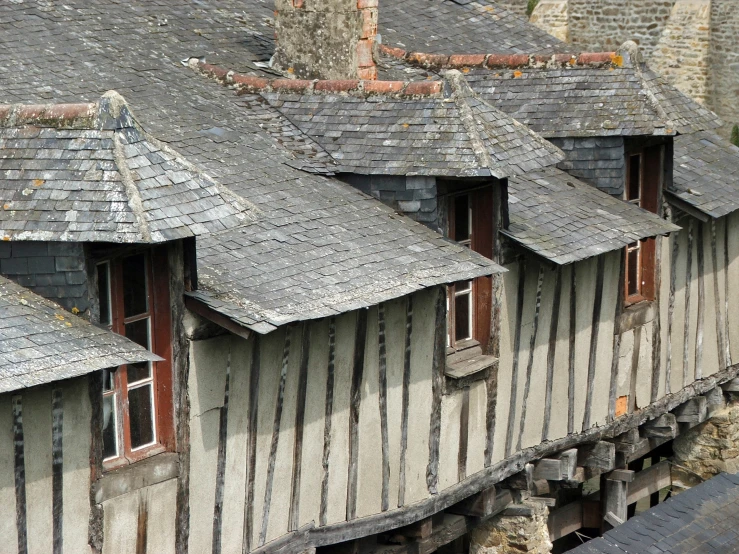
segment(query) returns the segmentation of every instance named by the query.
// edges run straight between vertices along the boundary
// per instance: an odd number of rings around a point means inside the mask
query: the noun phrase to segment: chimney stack
[[[377,73],[373,55],[377,33],[378,11],[378,0],[276,0],[275,26],[277,45],[273,61],[275,67],[303,79],[376,79]]]

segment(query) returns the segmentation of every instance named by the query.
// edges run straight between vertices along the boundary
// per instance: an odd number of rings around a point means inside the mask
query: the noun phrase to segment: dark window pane
[[[145,318],[125,325],[125,336],[145,348],[150,349],[149,332],[149,318]],[[150,374],[150,365],[147,361],[134,364],[127,365],[127,377],[129,384],[144,379],[149,378]]]
[[[115,395],[111,395],[103,397],[103,454],[105,458],[117,457],[117,440],[116,423],[115,400]]]
[[[634,250],[629,249],[627,253],[627,268],[628,288],[627,288],[629,296],[638,294],[640,290],[638,280],[638,273],[639,251],[638,249]]]
[[[457,293],[471,290],[472,281],[462,281],[464,282],[460,282],[455,285],[455,290]]]
[[[130,426],[131,448],[134,449],[154,442],[153,418],[152,395],[152,385],[146,385],[128,391],[129,404]]]
[[[103,390],[107,392],[113,390],[114,386],[115,386],[114,381],[114,373],[117,368],[113,368],[109,369],[103,369]]]
[[[111,318],[110,293],[109,276],[110,278],[110,266],[106,263],[97,265],[98,291],[98,296],[100,307],[100,324],[109,325],[112,323]]]
[[[628,192],[628,200],[635,200],[640,198],[640,189],[641,167],[641,155],[635,155],[630,157]]]
[[[123,278],[124,300],[124,317],[130,317],[138,314],[145,313],[148,309],[148,296],[146,274],[146,259],[144,254],[138,254],[123,259]]]
[[[454,241],[464,241],[469,239],[469,227],[470,223],[469,218],[469,195],[461,195],[455,197],[455,220]]]
[[[470,338],[470,324],[469,320],[470,316],[470,310],[471,294],[466,294],[455,297],[455,340],[462,340]]]

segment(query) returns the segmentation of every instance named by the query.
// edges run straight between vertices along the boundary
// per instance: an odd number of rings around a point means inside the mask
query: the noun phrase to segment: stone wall
[[[625,179],[625,168],[624,139],[620,137],[602,137],[598,138],[563,138],[549,139],[553,144],[563,150],[566,156],[566,160],[558,164],[559,168],[580,179],[612,195],[622,196]]]
[[[569,42],[569,33],[568,4],[567,0],[541,0],[534,11],[531,16],[530,22],[534,25],[542,29],[564,42]]]
[[[550,554],[552,547],[547,524],[548,516],[548,509],[543,503],[531,502],[525,502],[509,509],[479,526],[470,533],[470,554],[519,554],[523,552],[531,554]]]
[[[498,0],[495,2],[499,5],[512,12],[525,17],[526,15],[528,0]]]
[[[707,105],[722,118],[725,124],[723,130],[726,137],[730,135],[732,125],[739,122],[739,6],[735,0],[713,0],[711,11],[711,49],[710,74],[712,81],[712,88],[710,100]]]

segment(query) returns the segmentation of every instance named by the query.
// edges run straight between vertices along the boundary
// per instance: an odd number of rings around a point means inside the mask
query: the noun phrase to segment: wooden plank
[[[703,223],[697,225],[697,248],[698,280],[697,328],[696,333],[695,362],[695,379],[701,379],[703,376],[703,353],[704,331],[705,307],[705,276]]]
[[[528,363],[526,369],[526,377],[521,409],[517,444],[516,449],[520,451],[522,448],[522,442],[527,412],[526,408],[530,391],[532,372],[535,356],[536,346],[541,308],[542,289],[544,277],[544,267],[542,263],[539,268],[533,325],[530,339]]]
[[[438,493],[440,446],[442,400],[444,385],[446,330],[446,295],[440,287],[436,292],[435,311],[434,346],[431,371],[432,389],[432,401],[429,432],[429,460],[426,473],[426,481],[429,493],[433,495]],[[467,388],[466,392],[467,404],[463,413],[468,423],[469,407],[469,391]],[[465,458],[464,463],[466,472],[466,443],[465,446]]]
[[[633,481],[628,484],[628,490],[626,503],[631,504],[663,489],[672,485],[670,462],[669,460],[665,460],[636,473]]]
[[[322,466],[321,497],[319,517],[319,525],[324,527],[327,523],[327,519],[329,484],[329,477],[331,446],[331,437],[333,413],[335,370],[336,340],[336,320],[332,316],[329,320],[328,336],[329,342],[329,347],[326,388],[324,423],[324,432]]]
[[[247,459],[247,479],[245,509],[243,543],[242,550],[249,553],[252,548],[252,539],[254,531],[253,510],[255,495],[255,479],[257,448],[257,435],[259,387],[260,361],[260,339],[257,334],[254,339],[249,387],[248,428]]]
[[[63,478],[64,474],[63,461],[63,432],[64,406],[62,389],[55,387],[52,391],[52,507],[53,521],[52,525],[53,543],[53,554],[62,554],[63,550]]]
[[[670,413],[667,413],[645,423],[643,427],[643,433],[646,438],[667,439],[672,439],[676,437],[678,433],[678,426],[675,415]]]
[[[583,527],[583,505],[582,500],[577,500],[550,512],[548,518],[547,526],[549,530],[550,541],[554,541],[575,532]]]
[[[576,377],[575,367],[576,363],[575,359],[577,320],[576,303],[576,264],[571,265],[569,324],[569,377],[568,396],[569,400],[568,413],[568,434],[574,434],[575,397]]]
[[[605,486],[603,490],[605,492],[604,517],[603,529],[606,530],[619,525],[627,520],[627,482],[622,480],[610,479],[605,479]]]
[[[554,373],[559,316],[562,288],[562,267],[560,266],[556,270],[555,285],[555,289],[553,302],[552,315],[550,326],[548,350],[547,352],[546,381],[545,386],[546,392],[544,412],[544,418],[541,439],[543,442],[549,438],[549,432],[551,415]]]
[[[378,388],[380,419],[381,444],[382,454],[382,475],[381,508],[383,512],[389,510],[389,492],[390,472],[389,449],[388,415],[387,400],[387,354],[386,339],[385,306],[383,303],[378,306],[378,332],[379,336],[378,341],[379,354],[378,377]]]
[[[22,413],[22,398],[20,395],[12,396],[13,422],[14,462],[15,492],[16,500],[16,523],[18,546],[18,554],[27,554],[28,550],[27,541],[27,529],[25,467],[24,446],[23,418]]]
[[[405,349],[403,376],[401,417],[401,434],[399,478],[398,507],[403,507],[405,504],[407,453],[409,408],[410,381],[411,373],[411,344],[413,325],[413,298],[410,294],[407,298]]]
[[[612,471],[607,475],[607,479],[621,481],[629,483],[633,482],[635,477],[635,472],[631,470],[617,469]]]
[[[584,414],[582,428],[584,430],[589,428],[591,424],[591,416],[596,365],[597,348],[602,304],[605,261],[605,255],[598,256],[597,265],[595,297],[593,312],[589,358],[588,365],[587,388]]]
[[[513,350],[513,360],[512,369],[510,401],[505,451],[506,458],[511,455],[513,447],[513,439],[517,407],[519,362],[520,358],[521,338],[526,276],[526,259],[522,258],[519,262],[519,268],[517,298],[515,320],[515,334]]]
[[[608,442],[600,441],[595,443],[583,445],[577,448],[577,465],[590,469],[595,469],[601,472],[612,470],[615,466],[616,453],[615,444]]]
[[[300,497],[302,468],[303,438],[305,419],[307,384],[307,378],[309,358],[311,340],[310,325],[306,323],[302,327],[301,355],[298,380],[298,386],[295,421],[292,475],[292,482],[288,528],[289,533],[296,530],[300,527]]]
[[[358,460],[359,452],[359,418],[361,398],[361,386],[364,372],[365,350],[367,331],[367,320],[368,312],[365,308],[357,311],[357,322],[354,345],[354,353],[350,399],[350,418],[348,483],[346,517],[348,521],[356,518]]]

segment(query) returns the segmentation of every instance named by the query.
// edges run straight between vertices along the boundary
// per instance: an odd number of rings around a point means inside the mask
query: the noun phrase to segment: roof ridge
[[[551,55],[529,54],[500,54],[486,53],[448,54],[438,54],[419,52],[408,52],[403,49],[380,44],[379,47],[381,52],[387,55],[424,68],[451,69],[485,68],[494,69],[539,68],[545,67],[549,68],[582,66],[593,67],[623,67],[625,60],[618,52],[585,52],[577,54],[555,54]]]
[[[260,93],[267,92],[322,93],[348,93],[390,95],[398,97],[439,96],[443,91],[443,83],[439,81],[395,81],[354,79],[334,80],[309,80],[282,78],[270,79],[254,75],[240,74],[206,62],[197,58],[190,58],[187,62],[188,67],[215,79],[225,85],[230,86],[235,86],[239,91]]]
[[[97,118],[99,105],[95,103],[50,103],[46,104],[0,104],[0,127],[12,127],[24,125],[36,125],[48,127],[69,128],[91,128]]]

